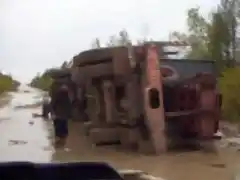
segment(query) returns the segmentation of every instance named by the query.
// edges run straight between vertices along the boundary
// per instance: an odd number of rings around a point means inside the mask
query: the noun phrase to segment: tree
[[[240,122],[240,97],[239,90],[240,92],[240,82],[238,78],[240,75],[240,68],[238,67],[234,67],[236,68],[228,68],[223,72],[221,77],[218,79],[218,83],[219,89],[223,97],[223,102],[222,100],[223,108],[223,116],[225,120],[231,121]]]
[[[99,38],[97,38],[93,41],[92,46],[93,50],[94,49],[102,47],[101,46],[101,44]]]
[[[187,54],[187,58],[196,59],[212,59],[218,61],[219,67],[221,70],[220,66],[232,66],[233,62],[235,58],[237,31],[237,27],[239,23],[239,8],[240,0],[222,0],[220,4],[215,11],[211,12],[211,19],[208,20],[202,17],[199,12],[199,8],[192,8],[188,10],[188,17],[187,21],[188,29],[188,33],[186,34],[178,32],[173,32],[171,35],[171,39],[187,42],[191,46],[191,51]]]
[[[188,23],[188,30],[190,34],[191,35],[195,36],[200,42],[205,42],[207,39],[207,32],[209,25],[209,23],[200,15],[199,11],[199,7],[195,8],[193,8],[189,9],[187,15],[188,13],[187,25]]]
[[[193,8],[188,10],[188,17],[187,22],[188,26],[188,30],[190,34],[189,37],[189,41],[191,45],[192,49],[188,56],[190,58],[205,59],[209,59],[209,53],[207,48],[208,40],[208,29],[210,25],[209,24],[200,14],[199,12],[199,8]]]
[[[64,69],[68,68],[68,62],[66,61],[64,61],[60,68],[63,69]]]
[[[107,47],[122,46],[126,46],[130,43],[128,42],[131,42],[128,32],[125,30],[121,30],[118,34],[118,36],[110,36],[109,42],[106,43]]]
[[[114,35],[110,36],[108,42],[106,44],[107,47],[124,46],[126,46],[131,42],[128,32],[124,29],[122,30],[117,34],[119,35]],[[94,49],[102,47],[101,46],[101,44],[99,38],[95,38],[93,42],[92,43],[91,47]]]
[[[170,34],[170,40],[175,40],[183,42],[186,42],[192,48],[186,56],[186,58],[195,59],[209,59],[209,55],[207,47],[208,41],[208,33],[209,23],[200,15],[199,11],[199,7],[195,8],[192,8],[187,11],[188,16],[187,20],[188,30],[188,34],[183,33],[179,32],[174,32]]]
[[[131,42],[128,32],[125,30],[123,30],[119,32],[119,38],[118,42],[119,40],[118,44],[122,46],[126,46]]]
[[[216,11],[212,13],[212,18],[211,25],[209,28],[208,39],[209,37],[208,50],[212,59],[217,60],[218,71],[222,71],[222,70],[225,66],[228,67],[233,67],[235,63],[236,59],[236,53],[237,25],[237,19],[239,19],[238,14],[236,10],[238,9],[239,12],[239,5],[240,1],[238,0],[222,0]],[[238,4],[238,8],[236,8],[237,3]]]
[[[240,1],[238,0],[222,0],[217,10],[213,15],[212,20],[212,25],[209,31],[209,51],[211,54],[213,59],[217,59],[218,71],[222,74],[218,79],[218,86],[221,93],[223,97],[223,116],[228,120],[234,120],[239,122],[240,113],[240,95],[236,92],[239,92],[240,82],[237,77],[240,75],[240,67],[233,67],[236,60],[236,49],[237,29],[239,25],[239,11],[240,11],[239,7]]]
[[[118,46],[118,40],[116,36],[110,36],[109,40],[106,44],[107,48],[108,47]]]
[[[237,34],[237,30],[239,26],[240,10],[240,0],[221,0],[220,7],[219,5],[219,10],[223,16],[223,18],[228,28],[230,39],[228,50],[229,50],[228,55],[229,65],[232,66],[233,66],[235,61],[236,61],[236,52]]]
[[[222,72],[223,68],[226,66],[228,61],[230,60],[229,55],[230,41],[231,41],[230,37],[231,37],[230,33],[228,29],[228,26],[224,19],[223,14],[220,12],[215,12],[217,13],[213,13],[212,18],[211,26],[209,27],[208,34],[209,41],[208,46],[208,51],[210,55],[211,59],[213,59],[217,61],[216,66],[219,73]]]
[[[0,94],[5,93],[3,92],[10,91],[18,89],[17,88],[20,84],[19,82],[13,79],[11,75],[7,75],[2,73],[0,73]]]
[[[46,70],[41,74],[38,73],[31,81],[30,84],[30,86],[41,89],[47,91],[48,91],[52,82],[52,79],[50,75],[52,70],[54,69],[48,69]],[[64,62],[63,64],[65,64]]]

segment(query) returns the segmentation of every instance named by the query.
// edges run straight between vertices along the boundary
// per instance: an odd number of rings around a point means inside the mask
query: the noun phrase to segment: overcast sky
[[[97,37],[104,43],[107,41],[108,37],[115,34],[122,29],[125,28],[133,39],[137,39],[143,36],[147,36],[157,40],[163,40],[168,38],[168,33],[175,30],[180,31],[186,31],[186,10],[192,7],[200,6],[203,13],[207,14],[218,2],[218,0],[0,0],[0,69],[10,73],[16,78],[24,82],[29,81],[38,72],[42,72],[45,68],[59,65],[65,60],[70,60],[73,56],[81,51],[90,47],[93,39]]]

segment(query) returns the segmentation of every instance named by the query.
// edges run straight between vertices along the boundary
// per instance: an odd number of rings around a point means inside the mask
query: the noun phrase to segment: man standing
[[[42,116],[44,119],[48,119],[50,111],[51,111],[50,103],[50,99],[46,94],[43,98],[42,112]]]
[[[65,83],[61,82],[53,82],[51,90],[52,90],[51,95],[51,100],[52,116],[54,129],[55,135],[55,145],[56,147],[63,146],[65,145],[67,136],[68,136],[68,119],[70,118],[71,114],[71,101],[69,97],[69,89],[67,85]]]

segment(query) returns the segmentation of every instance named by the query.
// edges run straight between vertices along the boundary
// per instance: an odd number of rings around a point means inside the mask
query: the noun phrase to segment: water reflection
[[[50,146],[49,138],[47,139],[48,132],[44,126],[45,122],[38,118],[34,119],[32,117],[32,109],[24,109],[16,111],[14,107],[19,105],[30,104],[34,102],[33,97],[40,92],[30,88],[26,87],[22,87],[21,92],[15,92],[11,93],[12,99],[5,107],[1,109],[0,113],[1,117],[10,117],[10,119],[6,121],[1,121],[0,128],[1,135],[0,140],[0,161],[18,161],[22,160],[29,161],[34,161],[47,162],[51,161],[52,152],[45,152],[42,147]],[[20,93],[25,91],[26,89],[29,93]],[[34,111],[41,111],[37,107]]]

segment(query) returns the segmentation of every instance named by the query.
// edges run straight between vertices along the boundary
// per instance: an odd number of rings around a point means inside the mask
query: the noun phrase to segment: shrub
[[[0,94],[7,91],[15,90],[19,84],[20,83],[12,79],[12,77],[7,75],[0,74]]]
[[[233,68],[228,68],[223,72],[221,77],[218,79],[218,83],[220,91],[222,94],[223,98],[222,105],[223,115],[226,120],[235,121],[239,121],[240,123],[240,67],[237,67]]]
[[[37,76],[31,81],[30,85],[33,87],[41,89],[41,90],[48,91],[51,85],[52,81],[52,80],[49,76],[43,75],[41,76]]]

